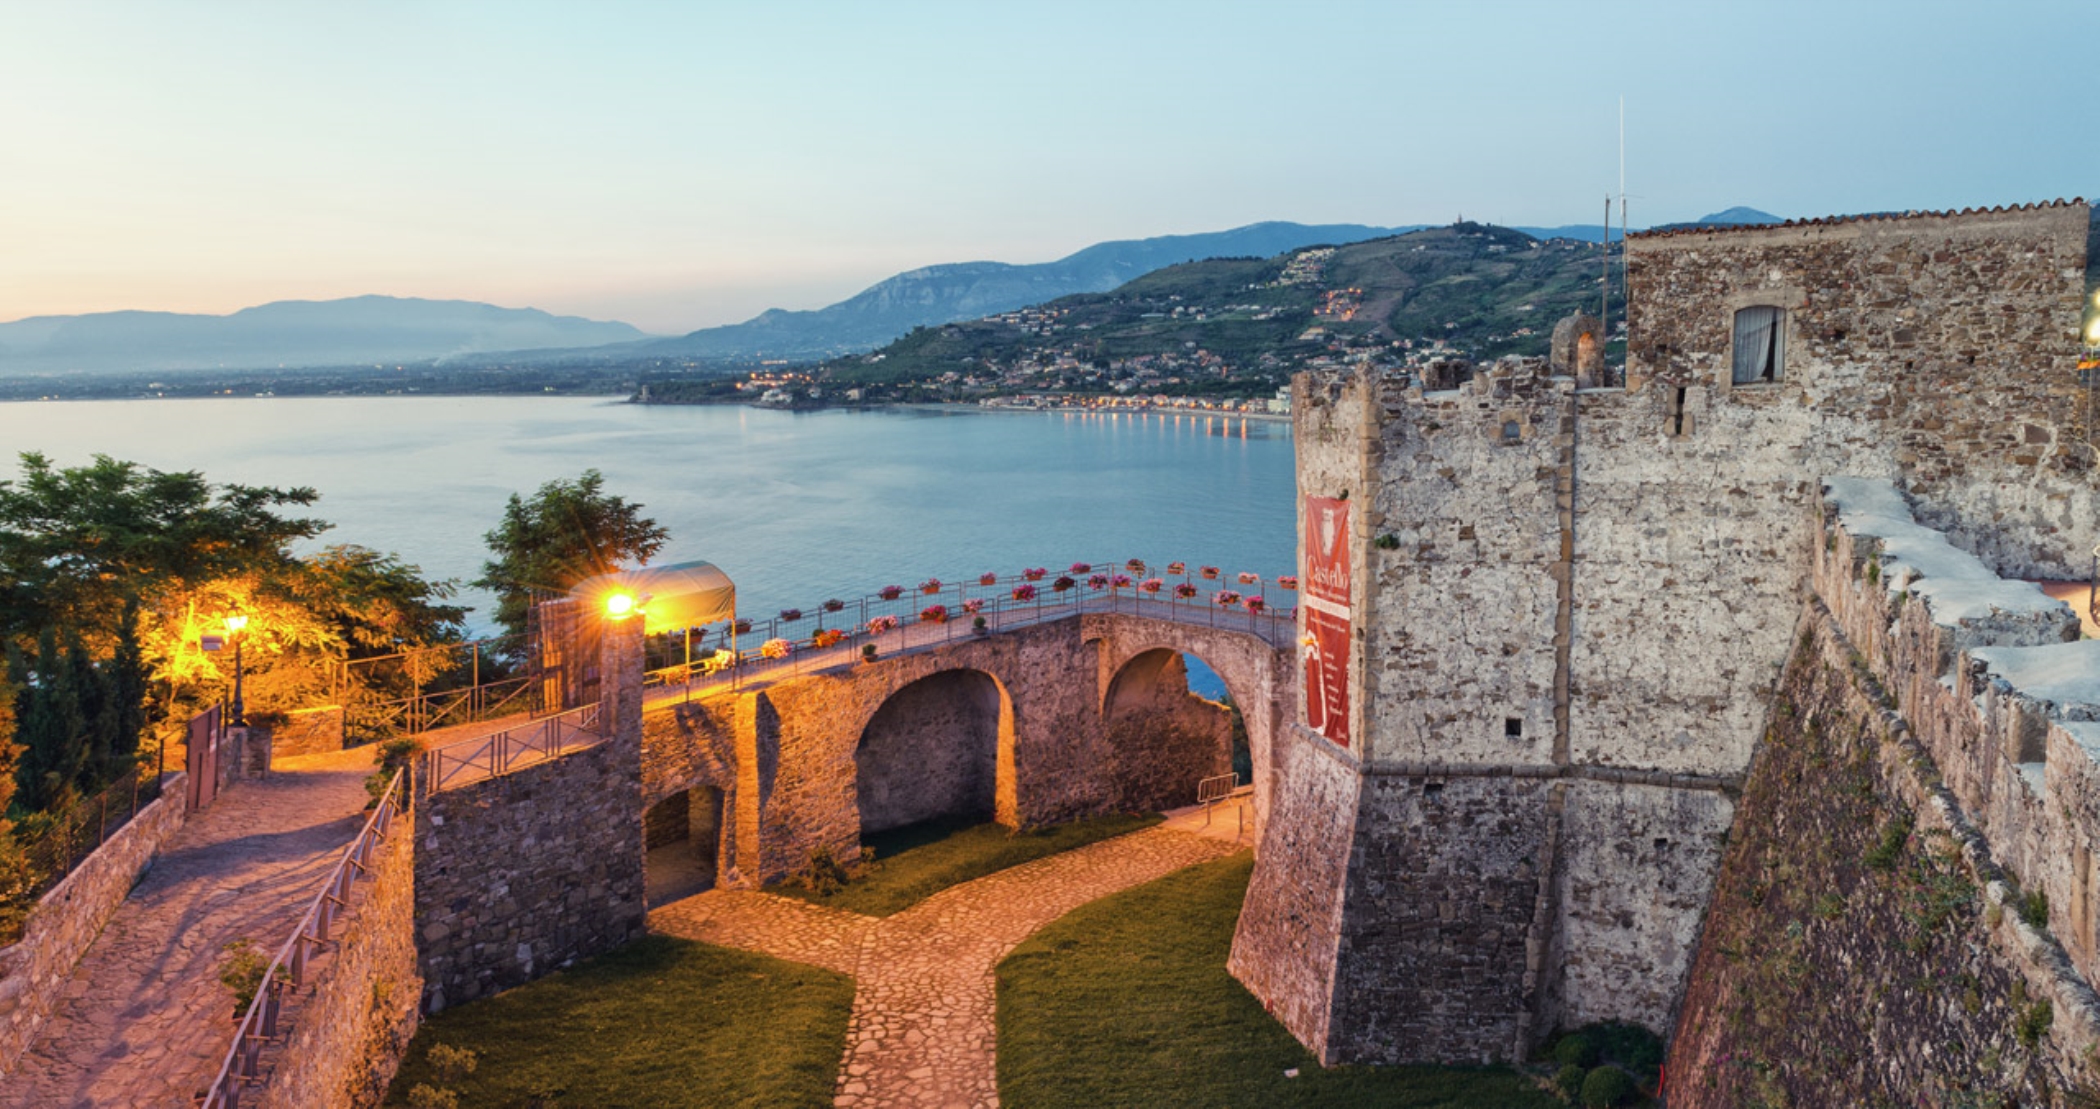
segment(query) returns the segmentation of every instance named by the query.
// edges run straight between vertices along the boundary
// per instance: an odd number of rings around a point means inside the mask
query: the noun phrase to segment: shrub
[[[2032,1006],[2021,1011],[2017,1019],[2015,1031],[2019,1042],[2030,1051],[2034,1050],[2041,1038],[2048,1031],[2053,1019],[2052,1003],[2046,998],[2038,1001]]]
[[[2021,903],[2020,914],[2024,922],[2037,929],[2046,929],[2049,922],[2049,903],[2045,892],[2038,889],[2028,894]]]
[[[451,1090],[434,1088],[425,1084],[418,1084],[411,1089],[408,1099],[409,1109],[458,1109],[461,1103],[459,1094]]]
[[[227,957],[220,970],[219,981],[234,994],[234,1011],[236,1018],[246,1010],[256,996],[267,970],[268,962],[249,940],[243,938],[229,942],[222,949]]]
[[[1614,1066],[1601,1066],[1590,1070],[1582,1082],[1579,1100],[1583,1106],[1597,1108],[1621,1105],[1636,1092],[1636,1086],[1630,1075]]]
[[[844,888],[852,876],[847,867],[838,861],[827,847],[818,847],[810,852],[807,863],[791,877],[791,881],[822,896],[829,896]]]
[[[1913,825],[1912,819],[1907,813],[1893,820],[1884,827],[1879,843],[1867,852],[1863,861],[1869,868],[1883,871],[1892,870],[1911,832]]]
[[[436,1044],[431,1047],[425,1057],[439,1081],[449,1084],[460,1082],[473,1073],[478,1065],[478,1054],[470,1049],[459,1048],[443,1044]]]
[[[1579,1034],[1569,1034],[1561,1038],[1555,1045],[1552,1051],[1552,1058],[1558,1063],[1586,1068],[1594,1066],[1597,1062],[1598,1053],[1595,1044],[1589,1037]]]
[[[1556,1073],[1553,1080],[1556,1087],[1571,1100],[1578,1097],[1587,1072],[1582,1066],[1571,1063],[1561,1067]]]
[[[366,779],[365,784],[369,799],[366,808],[374,808],[397,772],[410,765],[422,748],[421,742],[412,738],[400,738],[382,742],[376,745],[374,756],[375,772]]]
[[[871,662],[875,661],[878,655],[878,648],[876,644],[872,643],[862,644],[861,653],[862,660],[866,662]]]

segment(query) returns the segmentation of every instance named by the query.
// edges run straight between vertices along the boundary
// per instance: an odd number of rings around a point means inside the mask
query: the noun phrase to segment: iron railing
[[[135,767],[93,796],[82,798],[58,813],[40,819],[33,833],[23,837],[20,844],[28,878],[16,893],[21,901],[31,902],[61,882],[144,807],[160,796],[163,777],[158,771]],[[9,938],[0,935],[0,944]]]
[[[1295,642],[1295,608],[1274,605],[1261,590],[1291,591],[1277,580],[1178,563],[1154,565],[1134,560],[1120,563],[1073,563],[1061,569],[975,577],[956,582],[930,580],[914,587],[895,586],[848,601],[829,600],[789,618],[794,609],[770,618],[726,621],[651,637],[645,648],[646,686],[672,688],[689,695],[852,664],[871,643],[884,655],[1087,613],[1123,613],[1252,633],[1278,647]]]
[[[423,751],[419,779],[424,796],[454,787],[499,776],[600,742],[600,704],[594,703],[510,728]]]
[[[384,842],[407,796],[405,769],[396,772],[360,833],[353,839],[281,949],[265,971],[255,995],[243,1013],[232,1044],[212,1084],[194,1103],[202,1109],[238,1109],[244,1090],[259,1088],[268,1080],[260,1065],[265,1046],[282,1038],[283,1008],[288,990],[296,990],[305,982],[310,960],[329,945],[337,922],[350,911],[350,895],[358,877],[371,873],[374,851]]]
[[[345,708],[346,744],[353,745],[537,709],[540,686],[530,673],[519,673],[511,660],[525,648],[525,636],[509,636],[426,647],[387,655],[351,660],[343,664],[333,698]]]

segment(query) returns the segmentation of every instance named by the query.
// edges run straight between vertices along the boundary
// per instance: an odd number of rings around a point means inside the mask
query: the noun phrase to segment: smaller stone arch
[[[890,693],[866,720],[854,750],[856,807],[862,836],[935,820],[982,819],[1013,825],[1017,820],[1013,774],[1014,720],[1012,702],[1003,683],[984,670],[951,668],[923,676]]]
[[[645,808],[643,816],[644,867],[646,903],[652,907],[714,888],[718,881],[724,839],[725,791],[709,783],[696,783],[671,793]]]
[[[1234,732],[1232,712],[1190,691],[1182,650],[1158,645],[1137,651],[1117,668],[1104,694],[1102,710],[1109,766],[1106,777],[1112,806],[1121,811],[1158,811],[1194,804],[1197,782],[1231,770]]]
[[[1549,347],[1549,369],[1552,374],[1575,377],[1579,387],[1592,387],[1603,384],[1604,363],[1603,326],[1601,320],[1583,313],[1577,313],[1559,321],[1555,326]]]

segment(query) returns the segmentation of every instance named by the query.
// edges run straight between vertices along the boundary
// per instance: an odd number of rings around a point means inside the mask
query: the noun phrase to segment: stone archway
[[[979,669],[944,670],[915,680],[888,696],[865,724],[854,753],[857,808],[862,836],[941,819],[997,820],[1013,824],[1015,810],[1012,785],[1013,713],[1009,695],[997,679]]]
[[[1139,652],[1122,664],[1109,683],[1102,711],[1111,765],[1108,777],[1113,807],[1123,811],[1159,811],[1196,803],[1197,782],[1232,770],[1234,715],[1230,709],[1190,692],[1183,652],[1160,646]]]
[[[724,794],[719,788],[702,784],[669,795],[645,809],[643,819],[645,898],[651,908],[715,887],[720,869]]]

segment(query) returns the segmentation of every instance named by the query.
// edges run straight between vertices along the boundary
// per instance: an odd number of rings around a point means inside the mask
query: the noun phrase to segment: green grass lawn
[[[863,915],[881,917],[892,915],[942,890],[1007,868],[1160,823],[1162,816],[1150,815],[1112,815],[1017,832],[997,824],[926,823],[866,837],[863,843],[876,853],[866,872],[828,896],[788,881],[768,891]]]
[[[417,1083],[456,1091],[462,1106],[511,1106],[551,1109],[556,1106],[830,1106],[853,994],[850,978],[820,968],[654,935],[501,995],[450,1009],[423,1023],[389,1092],[387,1105],[405,1105]],[[436,1045],[472,1050],[479,1058],[472,1075],[444,1081],[429,1056]]]
[[[1224,967],[1252,864],[1244,853],[1185,870],[1079,908],[1028,939],[1001,963],[997,971],[998,1075],[1001,1103],[1011,1109],[1078,1106],[1205,1107],[1369,1106],[1504,1109],[1565,1104],[1510,1069],[1338,1067],[1324,1070]]]

